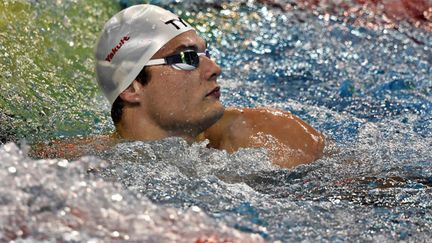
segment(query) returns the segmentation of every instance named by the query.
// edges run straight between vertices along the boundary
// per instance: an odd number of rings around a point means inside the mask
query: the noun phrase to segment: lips
[[[211,96],[217,98],[215,99],[219,99],[221,94],[220,91],[220,87],[217,87],[215,88],[210,92],[206,95],[206,97]]]

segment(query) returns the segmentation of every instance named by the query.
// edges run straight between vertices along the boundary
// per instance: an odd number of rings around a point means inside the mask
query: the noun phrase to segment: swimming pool
[[[208,39],[215,57],[224,70],[221,80],[222,102],[228,106],[269,106],[293,112],[327,135],[330,141],[325,157],[313,163],[288,170],[272,166],[262,149],[244,149],[232,155],[205,147],[205,142],[188,145],[185,141],[173,138],[154,142],[121,143],[107,151],[89,153],[93,156],[70,161],[60,159],[36,161],[26,156],[27,146],[8,143],[0,148],[1,173],[0,192],[0,238],[19,238],[75,241],[90,240],[103,242],[118,239],[157,241],[190,241],[211,236],[227,239],[254,241],[378,241],[383,242],[406,241],[428,241],[432,236],[431,186],[432,182],[432,116],[432,34],[403,23],[392,29],[379,27],[375,29],[354,25],[351,18],[295,8],[287,12],[249,1],[214,3],[155,1],[164,6],[173,8],[187,19],[197,18],[197,28]],[[104,133],[112,129],[108,115],[108,106],[93,82],[92,45],[103,22],[119,8],[115,1],[53,1],[3,2],[1,29],[1,96],[2,134],[5,141],[26,138],[30,141],[47,141],[51,138]]]

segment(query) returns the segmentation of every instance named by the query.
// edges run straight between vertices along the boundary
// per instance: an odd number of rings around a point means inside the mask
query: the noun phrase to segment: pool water
[[[200,239],[234,240],[239,242],[270,241],[350,241],[387,242],[402,241],[425,242],[432,238],[432,81],[432,33],[403,22],[391,29],[379,24],[381,16],[373,16],[378,24],[373,28],[357,25],[359,16],[345,16],[324,9],[307,10],[294,6],[289,12],[251,1],[151,1],[175,11],[194,24],[209,43],[214,56],[223,69],[223,74],[219,81],[222,87],[222,101],[227,106],[253,107],[266,106],[291,111],[325,134],[328,140],[325,156],[316,162],[291,169],[282,169],[272,165],[263,149],[242,149],[233,154],[206,148],[206,142],[189,145],[178,137],[160,141],[122,143],[103,152],[94,151],[87,156],[70,161],[60,158],[49,160],[36,160],[27,156],[27,143],[46,142],[53,138],[85,136],[112,131],[108,104],[97,90],[92,64],[93,44],[105,20],[131,1],[6,1],[0,4],[1,38],[0,135],[4,144],[0,148],[0,239],[14,239],[79,241],[88,240],[99,242],[118,240],[191,242]]]

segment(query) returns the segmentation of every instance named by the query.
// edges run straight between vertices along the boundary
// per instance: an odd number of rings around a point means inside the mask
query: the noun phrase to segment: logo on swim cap
[[[165,24],[171,24],[175,27],[176,27],[177,30],[181,29],[182,27],[175,24],[175,21],[180,22],[182,24],[183,24],[184,27],[188,27],[188,26],[179,16],[178,19],[179,20],[173,19],[169,21],[165,22]]]
[[[126,42],[131,38],[128,36],[124,36],[121,40],[117,46],[112,49],[110,54],[108,54],[105,60],[109,62],[110,62],[116,53],[116,52],[120,50],[120,49],[124,44]]]

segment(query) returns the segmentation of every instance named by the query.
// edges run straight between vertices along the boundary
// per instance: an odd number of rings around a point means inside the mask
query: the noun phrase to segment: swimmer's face
[[[190,132],[200,132],[211,126],[214,123],[223,115],[224,108],[219,99],[220,94],[217,79],[221,72],[221,68],[212,60],[205,56],[201,56],[197,68],[189,71],[176,69],[170,65],[162,65],[145,67],[148,75],[148,84],[143,87],[142,105],[147,116],[164,129],[169,130],[180,130]],[[194,50],[198,52],[204,52],[206,48],[206,42],[192,30],[183,33],[171,40],[158,51],[151,59],[161,58],[176,54],[186,50]]]

